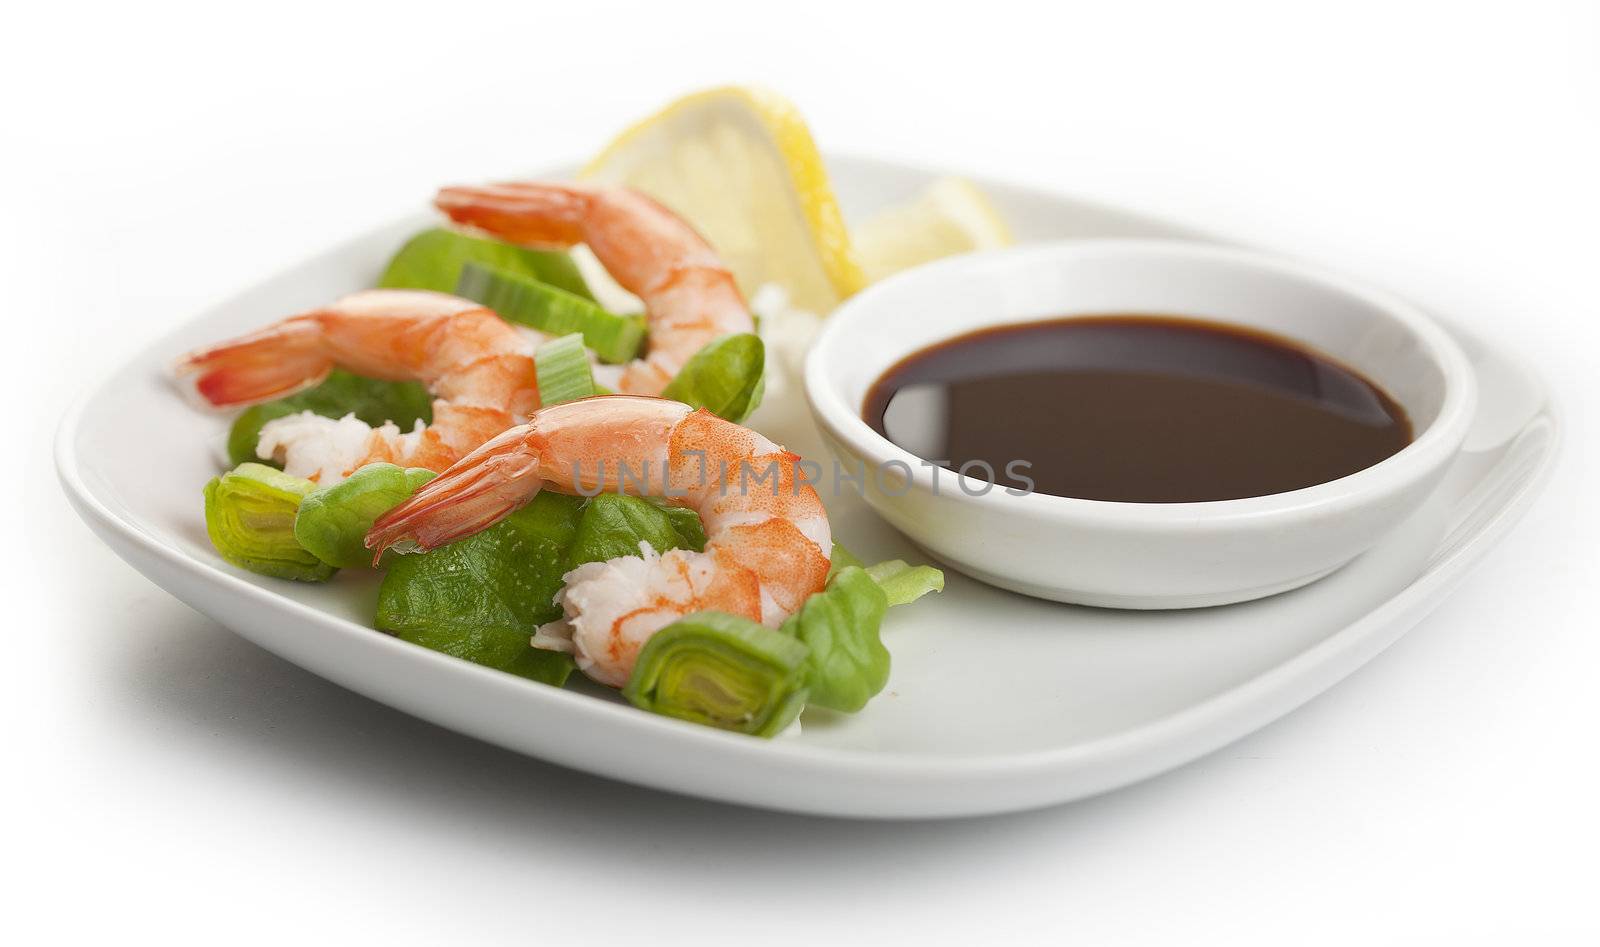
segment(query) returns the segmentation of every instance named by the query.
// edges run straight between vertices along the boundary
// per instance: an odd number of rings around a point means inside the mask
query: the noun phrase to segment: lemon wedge
[[[627,129],[582,171],[585,179],[634,187],[654,197],[692,223],[720,254],[748,298],[767,283],[783,286],[796,306],[824,314],[865,283],[821,157],[796,107],[772,92],[748,87],[722,87],[687,96]]]
[[[890,208],[867,220],[854,234],[856,251],[868,281],[875,281],[903,269],[946,256],[1006,246],[1014,242],[1008,227],[984,194],[970,182],[959,178],[940,178],[913,200]]]

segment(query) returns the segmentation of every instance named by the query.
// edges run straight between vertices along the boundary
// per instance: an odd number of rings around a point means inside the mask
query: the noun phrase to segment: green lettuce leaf
[[[654,634],[642,648],[622,695],[640,709],[723,729],[769,737],[783,730],[801,711],[807,698],[807,648],[794,638],[740,617],[718,612],[702,612],[682,618]]]
[[[944,587],[944,576],[941,570],[926,565],[911,566],[902,560],[888,560],[867,567],[866,572],[886,594],[887,604],[891,607],[903,605],[913,602],[930,592],[942,591]]]
[[[303,581],[327,581],[335,570],[298,544],[294,531],[295,517],[304,498],[315,488],[313,483],[260,464],[246,463],[210,481],[204,489],[204,511],[208,537],[225,560],[247,570],[274,577]]]
[[[667,506],[649,499],[612,494],[601,494],[588,501],[583,510],[568,559],[570,569],[585,563],[639,554],[641,542],[647,542],[658,553],[677,548],[700,550],[704,549],[705,537],[698,513],[685,508]]]
[[[470,661],[557,686],[564,682],[574,666],[569,655],[531,648],[530,640],[537,626],[561,616],[561,609],[553,603],[567,568],[568,553],[576,534],[583,499],[545,491],[523,508],[487,530],[430,552],[393,557],[380,589],[375,626],[405,640]]]
[[[930,566],[911,566],[902,560],[888,560],[869,566],[836,542],[832,548],[828,577],[829,581],[841,570],[850,566],[863,567],[885,592],[890,607],[908,604],[931,592],[943,591],[944,576],[941,570]]]
[[[883,590],[860,566],[846,566],[836,573],[822,592],[811,595],[780,629],[809,647],[807,680],[812,704],[845,712],[857,712],[887,684],[890,668],[890,656],[880,637],[880,626],[889,603]]]
[[[695,551],[703,551],[707,539],[699,513],[689,508],[673,505],[659,498],[644,498],[646,502],[652,504],[664,514],[670,522],[678,540],[674,548],[689,549]]]
[[[372,553],[364,545],[365,536],[378,517],[407,499],[417,489],[435,476],[434,472],[418,468],[406,469],[389,463],[373,463],[362,467],[342,482],[316,489],[302,500],[294,524],[294,535],[300,545],[328,564],[342,568],[368,567],[372,562]]]
[[[465,264],[478,263],[509,273],[527,277],[591,301],[593,297],[572,259],[564,252],[527,249],[495,240],[481,238],[442,228],[433,228],[414,235],[393,257],[378,284],[382,288],[401,288],[422,289],[454,294]]]
[[[829,581],[842,569],[851,566],[865,568],[865,564],[857,557],[844,547],[834,542],[830,556],[830,567],[826,577]]]
[[[404,431],[410,430],[418,419],[428,424],[432,421],[431,399],[425,388],[417,382],[395,382],[367,378],[336,369],[319,385],[285,398],[250,407],[235,420],[228,437],[227,448],[231,463],[260,462],[255,455],[261,428],[271,420],[308,410],[322,416],[337,418],[350,414],[375,427],[391,420]]]
[[[764,346],[759,336],[752,333],[741,333],[721,337],[708,344],[692,357],[662,393],[662,397],[682,402],[696,408],[703,408],[733,423],[743,422],[759,405],[764,391]]]

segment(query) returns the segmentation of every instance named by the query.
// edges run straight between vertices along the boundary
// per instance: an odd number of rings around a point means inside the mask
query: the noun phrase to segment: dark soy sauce
[[[1399,451],[1412,440],[1411,425],[1402,408],[1375,384],[1341,364],[1286,339],[1227,324],[1159,316],[1113,315],[1008,325],[963,335],[914,353],[888,370],[868,392],[863,416],[874,429],[913,454],[954,471],[973,461],[987,462],[998,485],[1026,489],[1030,477],[1037,492],[1086,499],[1153,503],[1211,501],[1269,495],[1324,483],[1369,467]],[[968,475],[989,480],[986,468],[972,464]]]

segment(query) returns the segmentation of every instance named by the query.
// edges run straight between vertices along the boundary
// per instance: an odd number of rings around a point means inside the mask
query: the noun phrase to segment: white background
[[[1223,2],[917,5],[914,15],[852,4],[479,4],[451,3],[48,6],[8,12],[0,32],[0,266],[9,421],[5,452],[4,796],[5,927],[33,928],[25,942],[155,938],[167,943],[850,942],[1316,943],[1595,943],[1596,844],[1600,842],[1600,653],[1594,456],[1600,291],[1600,13],[1594,3]],[[237,639],[145,581],[97,543],[65,506],[49,463],[49,438],[67,400],[147,337],[274,270],[420,204],[438,183],[491,178],[590,153],[621,125],[683,91],[728,80],[765,82],[801,104],[822,147],[960,168],[1127,204],[1320,261],[1402,290],[1515,349],[1546,373],[1570,429],[1565,457],[1546,495],[1451,600],[1379,660],[1290,718],[1178,772],[1084,804],[989,820],[879,826],[779,816],[667,796],[557,769],[434,728],[340,690]],[[128,458],[159,478],[160,457]]]

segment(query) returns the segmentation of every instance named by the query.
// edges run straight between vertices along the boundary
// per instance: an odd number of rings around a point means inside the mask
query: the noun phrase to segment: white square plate
[[[226,423],[188,407],[166,380],[165,365],[180,352],[233,335],[371,284],[401,240],[428,222],[420,215],[331,250],[199,316],[150,346],[94,391],[64,419],[57,443],[58,470],[69,498],[91,528],[130,564],[177,597],[263,647],[343,686],[422,718],[529,755],[631,782],[749,805],[840,816],[903,818],[993,813],[1063,802],[1132,783],[1206,754],[1298,707],[1379,653],[1427,613],[1523,512],[1554,460],[1558,429],[1537,379],[1491,347],[1456,333],[1479,375],[1482,405],[1460,460],[1426,507],[1358,561],[1306,589],[1243,605],[1179,612],[1119,612],[1051,604],[989,588],[950,571],[945,592],[891,613],[883,632],[895,664],[887,690],[855,717],[808,710],[800,736],[765,742],[642,713],[581,682],[558,690],[412,646],[370,628],[378,585],[371,574],[343,573],[328,585],[305,585],[255,576],[222,562],[205,538],[200,487],[217,472],[212,447]],[[979,181],[1022,241],[1101,236],[1205,237],[1150,219],[1045,192]],[[841,201],[853,217],[906,197],[938,176],[929,170],[841,157],[830,162]],[[853,497],[829,501],[836,538],[865,559],[926,559]],[[751,424],[800,453],[825,459],[795,384],[779,384]],[[162,456],[158,471],[128,458]]]

